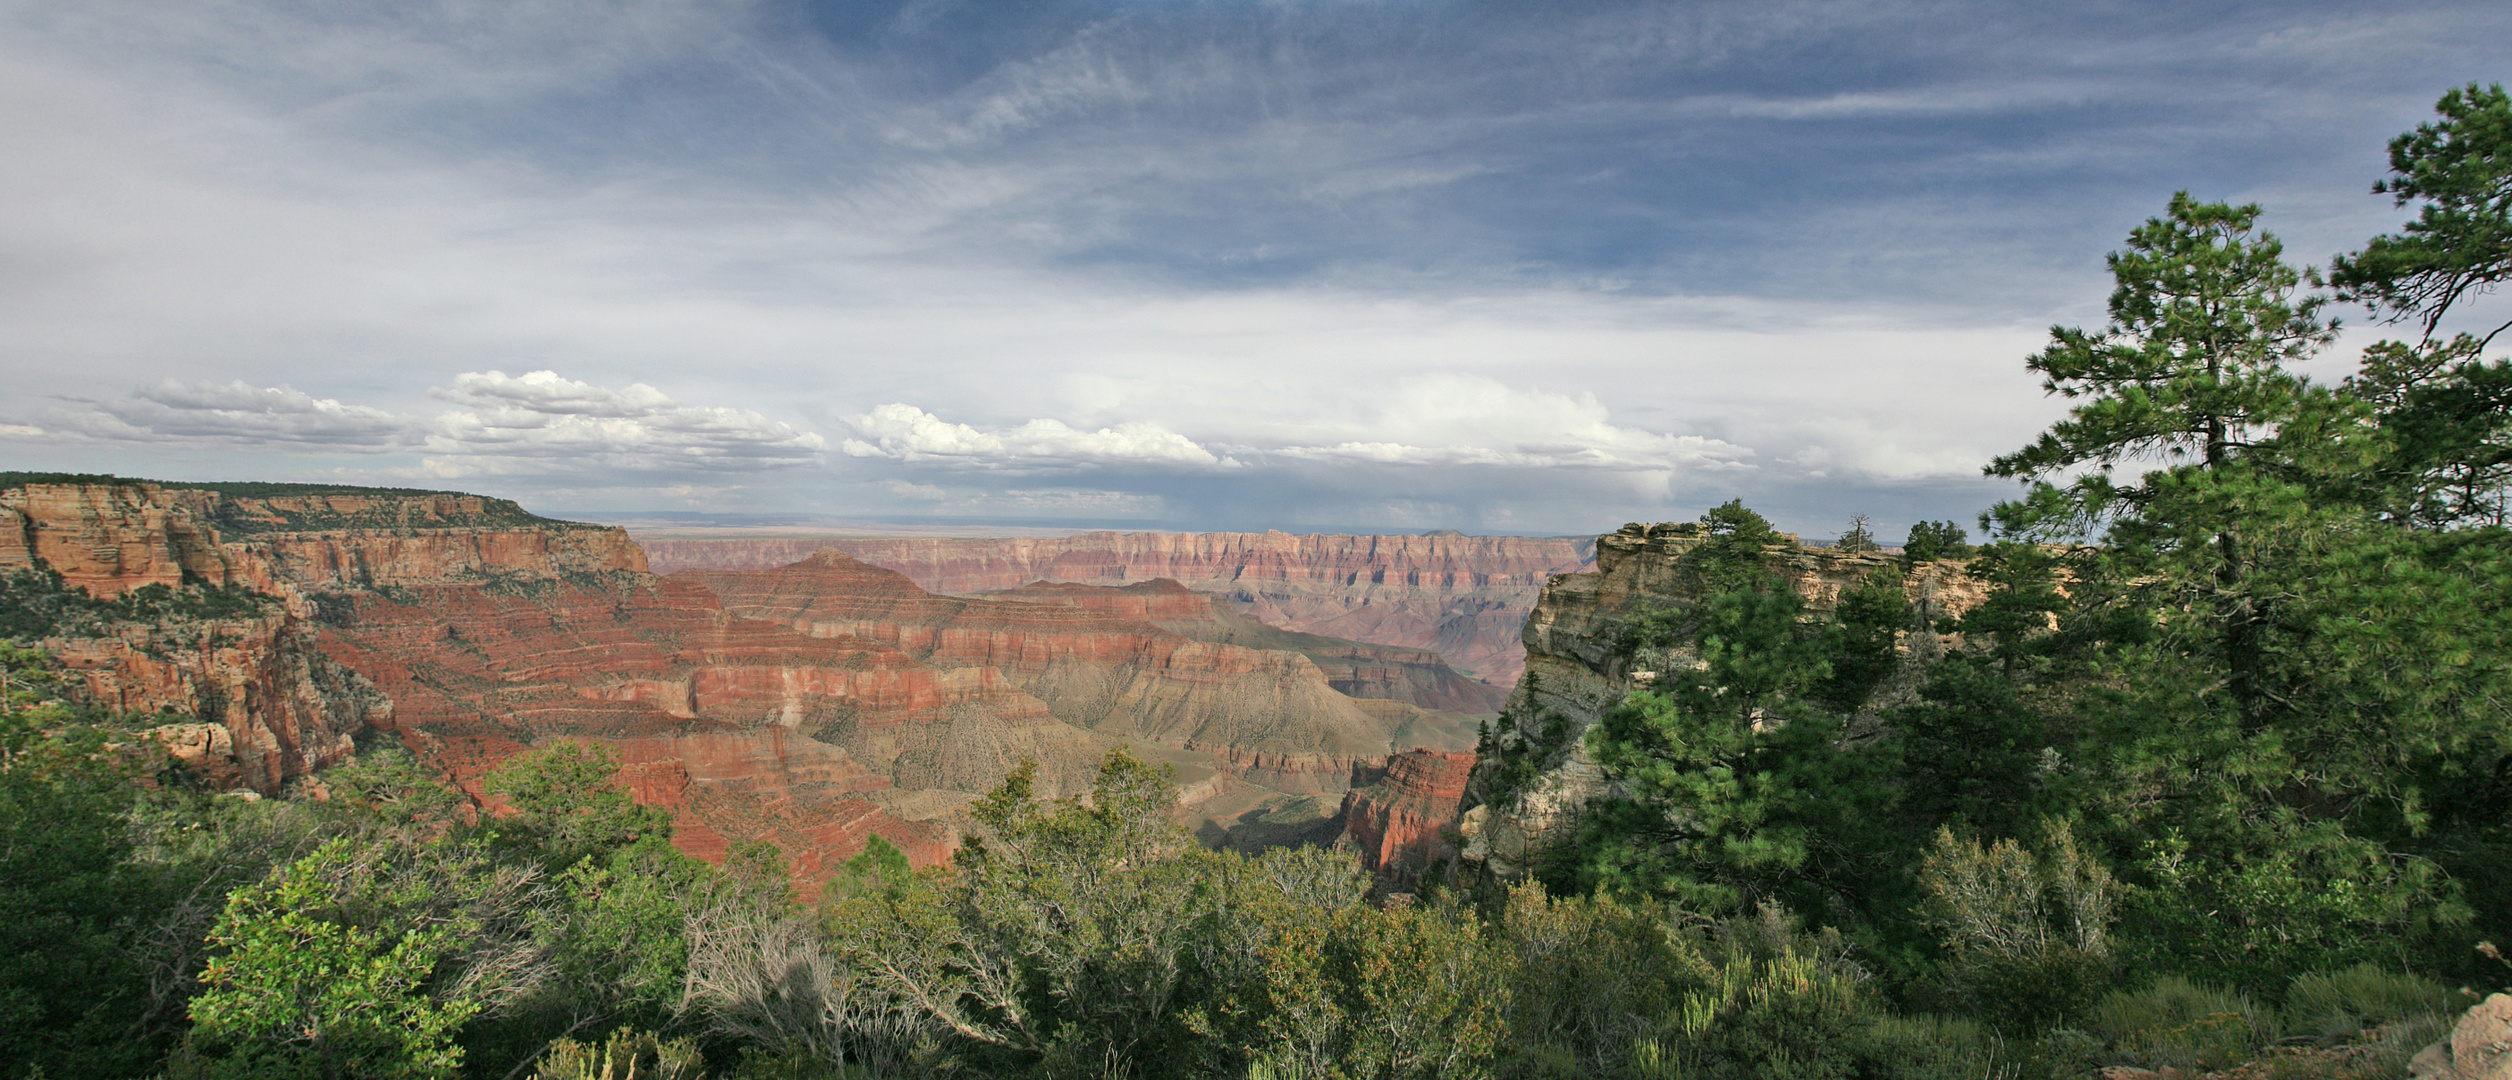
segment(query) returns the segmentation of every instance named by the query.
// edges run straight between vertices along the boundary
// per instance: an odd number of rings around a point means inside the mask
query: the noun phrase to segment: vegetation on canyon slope
[[[1703,662],[1630,699],[1587,737],[1613,793],[1536,883],[1451,878],[1406,901],[1376,901],[1349,859],[1331,851],[1205,852],[1168,822],[1168,778],[1122,754],[1106,760],[1088,800],[1042,801],[1020,771],[975,807],[976,835],[951,866],[916,873],[878,844],[805,904],[770,847],[740,847],[718,868],[673,850],[668,819],[613,788],[601,753],[563,745],[511,760],[488,783],[512,813],[484,817],[405,758],[382,752],[324,773],[325,801],[244,800],[192,790],[125,718],[82,705],[40,651],[0,649],[0,1069],[12,1076],[650,1076],[1019,1075],[1845,1077],[2075,1076],[2111,1063],[2218,1069],[2256,1058],[2286,1075],[2381,1075],[2465,1000],[2446,987],[2504,981],[2485,938],[2512,930],[2512,547],[2505,531],[2512,363],[2483,358],[2491,335],[2441,335],[2453,306],[2512,272],[2512,100],[2474,85],[2443,98],[2440,119],[2394,142],[2389,191],[2419,219],[2336,264],[2333,294],[2423,333],[2370,347],[2356,377],[2322,387],[2292,370],[2329,340],[2321,296],[2244,208],[2177,198],[2114,256],[2109,325],[2060,331],[2028,365],[2076,406],[2048,435],[1990,467],[2028,486],[1987,516],[1993,541],[1970,555],[1989,598],[1947,626],[1943,654],[1904,665],[1888,649],[1911,615],[1881,578],[1818,615],[1763,568],[1764,524],[1739,503],[1712,511],[1697,559],[1702,602],[1636,624],[1630,649],[1686,648]],[[1910,546],[1953,553],[1960,531],[1933,523]]]

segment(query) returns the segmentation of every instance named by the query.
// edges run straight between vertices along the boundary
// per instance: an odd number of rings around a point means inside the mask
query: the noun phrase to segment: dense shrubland
[[[2512,548],[2503,521],[2512,449],[2512,363],[2484,358],[2492,334],[2446,334],[2454,308],[2512,273],[2512,101],[2472,85],[2393,147],[2390,191],[2419,219],[2336,264],[2327,295],[2256,226],[2257,210],[2176,199],[2116,256],[2108,326],[2059,330],[2029,365],[2075,408],[2040,440],[1990,466],[2027,487],[1984,517],[1985,545],[1948,521],[1913,528],[1902,565],[1962,557],[1990,594],[1957,620],[1919,628],[1891,567],[1815,612],[1763,564],[1769,525],[1738,502],[1711,511],[1692,562],[1700,603],[1637,613],[1623,647],[1695,655],[1583,736],[1613,784],[1538,880],[1506,883],[1450,872],[1411,896],[1378,896],[1344,853],[1304,849],[1245,855],[1199,849],[1167,817],[1176,792],[1162,771],[1113,754],[1086,799],[1041,801],[1022,770],[974,807],[975,834],[950,866],[919,871],[879,841],[806,902],[772,847],[737,847],[719,868],[675,851],[667,816],[629,801],[600,751],[561,744],[512,760],[486,782],[508,811],[487,817],[403,756],[381,750],[324,773],[325,801],[246,800],[197,791],[121,717],[82,705],[39,650],[0,649],[0,1071],[9,1076],[682,1078],[971,1075],[1308,1077],[2073,1077],[2110,1064],[2214,1070],[2259,1061],[2271,1076],[2391,1076],[2468,998],[2508,978],[2487,939],[2512,928]],[[2358,301],[2422,337],[2371,346],[2357,376],[2317,386],[2292,369],[2329,342],[2328,300]],[[92,611],[51,581],[19,577],[6,594],[48,626]],[[1948,635],[1943,652],[1913,661],[1895,644],[1916,629]],[[1496,760],[1502,779],[1546,763]]]

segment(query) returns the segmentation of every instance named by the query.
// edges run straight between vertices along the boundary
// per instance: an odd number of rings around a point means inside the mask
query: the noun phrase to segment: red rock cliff
[[[1057,602],[938,596],[921,591],[906,576],[826,550],[798,563],[768,571],[683,570],[671,578],[713,590],[730,612],[793,627],[816,637],[857,637],[881,642],[938,667],[1000,671],[1066,722],[1098,733],[1217,756],[1246,779],[1277,791],[1339,791],[1355,763],[1382,759],[1397,737],[1387,718],[1337,692],[1314,663],[1297,651],[1255,648],[1188,637],[1129,614],[1186,615],[1193,595],[1175,587],[1106,597],[1104,606],[1063,589]]]
[[[1357,774],[1341,808],[1344,836],[1359,852],[1366,867],[1399,882],[1415,879],[1425,869],[1457,854],[1454,823],[1476,759],[1474,753],[1418,749],[1390,757],[1383,772]]]
[[[1227,597],[1245,614],[1273,627],[1358,641],[1436,651],[1456,668],[1504,691],[1515,684],[1525,662],[1520,630],[1541,588],[1554,575],[1589,569],[1592,544],[1584,539],[1439,536],[1296,535],[1277,532],[1188,534],[1101,532],[1058,538],[707,538],[640,536],[659,573],[686,568],[763,569],[793,562],[823,547],[841,550],[865,562],[899,571],[928,591],[957,594],[1004,590],[1039,580],[1114,585],[1164,578]]]
[[[619,530],[538,519],[505,501],[436,493],[286,491],[263,495],[138,483],[32,484],[0,491],[0,570],[45,566],[97,596],[114,597],[146,585],[249,584],[273,596],[253,616],[94,628],[45,644],[85,677],[96,698],[125,708],[179,714],[160,737],[216,780],[267,792],[353,752],[358,736],[396,737],[478,796],[479,777],[517,751],[565,738],[613,746],[640,798],[675,810],[682,847],[717,858],[731,841],[775,838],[807,882],[881,832],[923,864],[946,857],[954,831],[932,817],[968,796],[890,798],[895,788],[990,787],[1021,755],[1041,759],[1048,790],[1066,791],[1097,754],[1091,738],[1054,721],[1042,705],[989,671],[942,671],[869,641],[819,639],[723,613],[710,594],[646,575],[642,552]]]
[[[1120,587],[1041,582],[983,596],[1023,602],[1065,604],[1150,623],[1196,640],[1299,653],[1311,659],[1335,691],[1356,698],[1402,701],[1427,709],[1479,715],[1496,712],[1507,696],[1505,691],[1462,675],[1431,650],[1373,644],[1279,629],[1245,616],[1218,594],[1196,592],[1166,578]]]

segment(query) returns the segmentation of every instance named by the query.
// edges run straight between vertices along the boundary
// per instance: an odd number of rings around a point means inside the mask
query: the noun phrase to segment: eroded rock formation
[[[538,519],[505,501],[435,493],[287,491],[264,495],[130,483],[36,484],[0,491],[0,571],[47,567],[100,598],[154,585],[249,585],[269,596],[250,616],[119,624],[46,642],[104,703],[168,716],[159,738],[213,781],[271,794],[378,737],[398,738],[478,798],[481,775],[518,751],[565,737],[613,746],[642,798],[675,810],[684,848],[712,856],[737,839],[776,838],[806,879],[880,831],[924,863],[944,856],[954,836],[926,800],[883,801],[901,774],[992,782],[1025,747],[1048,764],[1049,790],[1083,772],[1094,748],[998,676],[940,671],[867,641],[826,641],[724,614],[706,592],[647,575],[642,552],[619,530]],[[973,717],[988,725],[987,738],[959,738],[946,729]],[[845,736],[832,744],[798,730],[807,719]]]
[[[1384,769],[1357,773],[1340,809],[1345,837],[1360,854],[1365,866],[1393,882],[1411,881],[1426,869],[1457,855],[1455,820],[1476,758],[1472,752],[1445,752],[1423,748],[1391,756]]]
[[[998,671],[1066,723],[1105,736],[1211,755],[1248,783],[1281,792],[1340,792],[1356,764],[1381,762],[1406,736],[1450,747],[1459,742],[1462,716],[1439,717],[1395,701],[1375,710],[1336,690],[1315,662],[1298,650],[1251,647],[1225,640],[1263,630],[1217,619],[1210,601],[1168,582],[1127,590],[1052,585],[983,597],[936,596],[901,575],[825,549],[798,563],[768,571],[682,570],[671,579],[708,588],[735,614],[781,624],[820,638],[852,637],[881,642],[935,667]],[[1334,642],[1352,652],[1368,647]]]
[[[1122,586],[1162,578],[1227,598],[1242,613],[1265,625],[1311,634],[1436,652],[1453,667],[1497,689],[1514,685],[1524,663],[1520,629],[1542,586],[1554,575],[1588,569],[1591,544],[1581,539],[1520,537],[1299,535],[1278,532],[1188,534],[1099,532],[1049,539],[640,536],[660,573],[686,568],[763,569],[789,564],[825,547],[841,550],[865,562],[901,572],[928,592],[958,594],[1006,590],[1041,581]]]
[[[1422,649],[1372,645],[1268,628],[1217,597],[1162,580],[1124,587],[1031,585],[991,597],[932,596],[901,575],[831,553],[771,571],[657,576],[621,530],[539,519],[506,501],[440,493],[239,485],[187,488],[138,483],[23,484],[0,493],[0,571],[48,568],[99,598],[159,585],[253,588],[238,614],[92,625],[48,642],[102,701],[166,717],[156,736],[215,783],[274,794],[364,746],[399,741],[495,812],[481,778],[517,752],[567,739],[610,746],[638,799],[674,811],[681,847],[711,859],[751,838],[777,841],[803,881],[817,879],[879,832],[923,865],[948,856],[964,806],[1023,759],[1037,761],[1042,796],[1083,791],[1101,755],[1118,744],[1176,767],[1187,799],[1222,842],[1328,838],[1334,803],[1356,774],[1384,779],[1389,753],[1417,745],[1460,750],[1497,696]]]

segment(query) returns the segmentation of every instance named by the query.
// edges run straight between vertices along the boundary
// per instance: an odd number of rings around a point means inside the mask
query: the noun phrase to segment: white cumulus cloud
[[[1088,432],[1054,419],[1033,419],[1016,427],[990,432],[966,424],[947,421],[918,407],[891,402],[846,420],[859,437],[841,441],[840,451],[857,458],[881,458],[909,462],[942,462],[973,466],[1022,465],[1029,466],[1126,464],[1195,467],[1236,467],[1237,461],[1216,455],[1186,436],[1153,423],[1130,421]]]
[[[1752,452],[1738,445],[1699,436],[1659,433],[1612,423],[1609,410],[1592,392],[1573,395],[1515,388],[1482,376],[1436,375],[1403,380],[1393,395],[1347,426],[1368,437],[1298,443],[1279,448],[1275,454],[1299,459],[1397,465],[1583,468],[1642,471],[1667,471],[1688,467],[1733,467]]]

